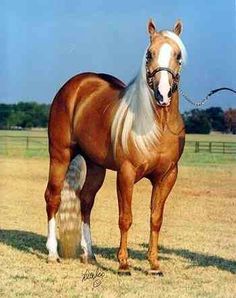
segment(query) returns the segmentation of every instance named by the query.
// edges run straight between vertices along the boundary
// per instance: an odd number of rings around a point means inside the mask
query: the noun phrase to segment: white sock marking
[[[56,230],[56,223],[55,218],[53,218],[49,220],[48,225],[48,236],[46,246],[49,252],[49,256],[53,256],[58,257],[57,248]]]
[[[163,97],[163,99],[164,103],[168,104],[169,102],[168,93],[170,89],[169,79],[168,76],[168,72],[164,71],[161,71],[160,74],[160,80],[158,88],[159,88],[159,91]],[[166,43],[165,45],[164,43],[160,49],[158,60],[158,63],[159,67],[169,67],[169,65],[171,54],[172,49],[170,45]]]
[[[92,244],[90,228],[88,224],[83,222],[82,221],[81,228],[81,246],[83,250],[85,255],[88,256],[89,256],[93,255],[92,250]]]

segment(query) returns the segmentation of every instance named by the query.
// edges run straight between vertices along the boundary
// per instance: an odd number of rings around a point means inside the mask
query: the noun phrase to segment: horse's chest
[[[165,140],[165,139],[157,146],[155,154],[151,157],[150,155],[149,165],[150,163],[150,171],[156,170],[160,174],[161,174],[165,173],[169,168],[177,163],[181,156],[184,148],[184,136],[176,136]]]

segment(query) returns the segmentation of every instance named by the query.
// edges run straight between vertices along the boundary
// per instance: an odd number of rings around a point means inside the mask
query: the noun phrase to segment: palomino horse
[[[58,210],[62,213],[58,218],[62,223],[62,248],[64,243],[64,255],[71,257],[75,252],[65,252],[71,249],[71,239],[69,235],[74,229],[78,243],[80,226],[74,223],[80,213],[79,200],[81,205],[81,245],[83,250],[82,261],[91,262],[95,259],[92,250],[90,227],[90,215],[96,194],[103,183],[106,169],[117,171],[117,191],[119,211],[120,245],[117,256],[119,263],[119,273],[130,274],[128,262],[127,242],[128,232],[132,222],[132,212],[131,208],[133,188],[135,183],[145,177],[151,181],[152,185],[150,227],[150,235],[148,255],[151,274],[161,274],[158,259],[158,239],[163,217],[164,204],[176,180],[178,168],[177,163],[183,151],[185,136],[184,125],[179,110],[178,82],[181,64],[185,60],[186,54],[185,48],[179,36],[182,30],[181,22],[177,21],[172,31],[157,31],[154,23],[151,19],[148,23],[148,30],[150,37],[150,43],[145,53],[140,72],[134,80],[127,86],[115,77],[107,74],[83,73],[71,78],[58,92],[51,106],[49,125],[49,141],[50,163],[48,186],[45,193],[48,221],[48,234],[47,247],[49,251],[49,260],[58,260],[55,217]],[[73,200],[77,202],[72,204]]]

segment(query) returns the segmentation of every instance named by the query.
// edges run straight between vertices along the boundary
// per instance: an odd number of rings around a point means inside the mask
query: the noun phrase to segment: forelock
[[[182,59],[183,63],[186,63],[187,59],[187,52],[184,44],[178,35],[177,36],[174,32],[170,31],[161,31],[160,34],[169,38],[177,44],[180,50],[182,55]]]

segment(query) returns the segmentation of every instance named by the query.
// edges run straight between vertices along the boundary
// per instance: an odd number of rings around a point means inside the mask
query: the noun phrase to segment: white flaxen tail
[[[59,234],[60,242],[60,255],[64,258],[74,258],[78,256],[80,246],[80,242],[81,215],[79,194],[84,184],[86,176],[87,169],[85,160],[81,155],[77,155],[71,162],[65,180],[63,189],[61,193],[61,201],[58,213]]]

